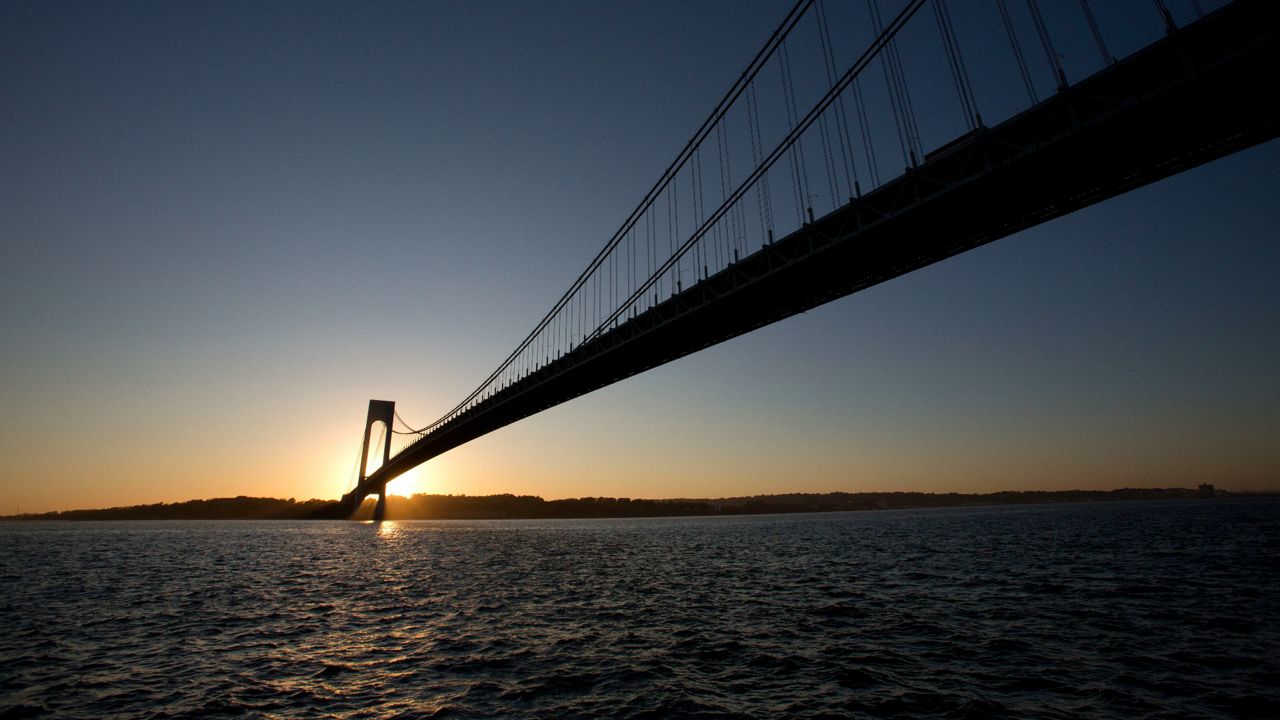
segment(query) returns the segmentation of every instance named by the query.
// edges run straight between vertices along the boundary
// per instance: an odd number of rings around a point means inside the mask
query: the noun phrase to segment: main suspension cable
[[[764,45],[677,156],[624,222],[622,226],[598,253],[554,306],[506,359],[475,390],[456,406],[434,422],[417,431],[428,431],[458,414],[504,371],[565,308],[572,303],[575,295],[625,236],[626,232],[650,209],[665,188],[688,162],[693,154],[746,88],[812,5],[815,0],[798,0]],[[570,332],[567,337],[572,339],[574,333]],[[576,345],[571,340],[569,347]]]

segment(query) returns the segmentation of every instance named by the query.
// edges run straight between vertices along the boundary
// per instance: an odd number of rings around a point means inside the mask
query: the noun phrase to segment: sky
[[[0,4],[0,467],[0,514],[244,495],[336,499],[350,484],[368,399],[390,399],[410,424],[431,422],[474,388],[536,323],[621,223],[786,13],[787,2],[169,2]],[[915,490],[931,492],[1214,485],[1232,490],[1280,490],[1280,143],[1272,141],[926,268],[584,396],[451,451],[397,481],[392,492],[645,497],[706,497],[791,492]]]

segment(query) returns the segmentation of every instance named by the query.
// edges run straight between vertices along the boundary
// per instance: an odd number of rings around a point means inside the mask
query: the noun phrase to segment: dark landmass
[[[484,496],[418,494],[408,498],[393,495],[388,498],[388,519],[530,519],[655,517],[849,511],[969,506],[1147,500],[1169,500],[1270,495],[1274,493],[1230,493],[1204,484],[1198,488],[1122,489],[1107,491],[1009,491],[983,494],[902,492],[880,493],[802,493],[714,499],[642,499],[595,497],[547,501],[537,496],[496,495]],[[0,517],[0,520],[119,520],[334,519],[337,505],[334,501],[238,497],[88,510],[78,510]],[[373,500],[368,500],[353,519],[370,519],[373,511]]]
[[[291,499],[261,498],[241,496],[233,498],[221,498],[98,509],[61,511],[38,514],[23,514],[0,517],[0,520],[189,520],[212,519],[298,519],[309,518],[333,504],[332,501],[317,499],[302,501]]]

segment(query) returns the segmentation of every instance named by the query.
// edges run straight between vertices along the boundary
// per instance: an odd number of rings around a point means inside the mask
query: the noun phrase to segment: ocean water
[[[704,717],[1173,718],[1280,718],[1280,500],[1229,499],[771,516],[628,520],[413,522],[158,522],[0,523],[0,717],[117,718],[318,717],[355,718],[477,717],[620,718]]]

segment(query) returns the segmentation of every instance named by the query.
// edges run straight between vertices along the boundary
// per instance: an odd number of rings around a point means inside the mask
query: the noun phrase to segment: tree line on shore
[[[1204,484],[1197,489],[1171,488],[1129,488],[1106,491],[1008,491],[982,494],[905,492],[857,493],[798,493],[714,499],[641,499],[602,497],[546,500],[538,496],[503,494],[482,496],[416,494],[410,497],[388,496],[387,519],[531,519],[653,517],[848,511],[1071,502],[1186,499],[1231,495]],[[325,499],[299,500],[242,496],[89,510],[76,510],[9,516],[6,520],[287,520],[336,518],[337,503]],[[372,498],[359,509],[354,519],[372,518]]]

